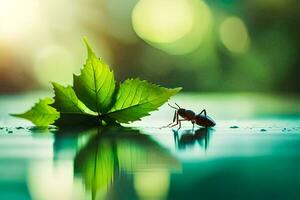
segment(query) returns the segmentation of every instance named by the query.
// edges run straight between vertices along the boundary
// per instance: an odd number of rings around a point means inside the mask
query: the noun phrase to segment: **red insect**
[[[207,117],[206,111],[204,108],[200,113],[196,115],[192,110],[187,110],[183,108],[182,108],[177,104],[176,103],[174,104],[178,107],[171,106],[173,105],[168,104],[170,107],[175,109],[174,117],[173,118],[173,122],[172,122],[166,126],[163,127],[169,127],[169,128],[179,125],[178,131],[181,127],[181,122],[184,121],[191,121],[192,125],[193,123],[193,128],[194,130],[194,125],[196,124],[200,126],[207,127],[212,127],[216,125],[215,121],[208,116]],[[179,115],[181,118],[183,119],[179,119]]]

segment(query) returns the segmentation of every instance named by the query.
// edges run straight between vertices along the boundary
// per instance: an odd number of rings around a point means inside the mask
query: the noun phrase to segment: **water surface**
[[[139,199],[279,199],[299,199],[298,184],[300,180],[300,118],[298,114],[299,108],[293,99],[283,101],[279,99],[259,96],[257,100],[250,99],[247,95],[243,97],[220,95],[217,99],[212,96],[183,95],[175,99],[178,104],[188,108],[201,111],[202,106],[208,109],[208,113],[217,121],[217,126],[212,129],[206,129],[198,127],[192,133],[191,124],[185,123],[180,131],[157,128],[166,124],[172,119],[173,111],[169,107],[165,106],[158,112],[140,122],[135,123],[126,128],[103,129],[95,128],[80,130],[60,130],[54,127],[46,129],[37,129],[27,122],[9,117],[8,112],[24,111],[35,99],[33,95],[24,95],[16,97],[4,97],[0,99],[0,107],[2,111],[0,118],[0,199],[35,199],[39,200],[48,199],[126,199],[130,200]],[[260,109],[261,105],[267,105]]]

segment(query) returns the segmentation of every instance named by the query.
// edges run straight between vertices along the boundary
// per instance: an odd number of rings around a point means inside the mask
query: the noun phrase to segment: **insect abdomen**
[[[216,124],[210,117],[202,115],[197,115],[195,119],[195,123],[200,126],[208,127],[212,127],[216,125]]]

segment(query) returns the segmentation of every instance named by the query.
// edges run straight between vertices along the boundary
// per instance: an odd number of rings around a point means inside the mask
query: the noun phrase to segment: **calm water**
[[[175,100],[181,105],[201,111],[200,105],[204,105],[213,118],[217,120],[217,126],[213,129],[197,129],[191,132],[189,123],[184,124],[184,128],[178,132],[168,129],[159,129],[158,127],[167,123],[172,117],[173,111],[166,106],[141,122],[133,124],[131,128],[115,129],[59,130],[52,128],[45,130],[40,130],[33,127],[27,122],[9,117],[6,113],[15,112],[28,107],[34,99],[33,95],[17,97],[8,97],[0,99],[0,107],[3,111],[0,116],[0,199],[34,199],[38,200],[69,199],[126,199],[130,200],[141,199],[246,199],[300,199],[299,185],[300,179],[300,118],[297,113],[299,108],[292,101],[286,105],[279,107],[281,100],[275,101],[259,110],[261,104],[247,98],[225,97],[216,101],[210,101],[214,97],[180,96]]]

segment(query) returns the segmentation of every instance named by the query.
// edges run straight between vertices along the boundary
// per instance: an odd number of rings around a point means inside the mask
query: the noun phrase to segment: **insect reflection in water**
[[[174,140],[176,148],[181,150],[184,149],[185,149],[190,146],[194,146],[197,143],[203,148],[206,150],[208,148],[211,132],[212,134],[213,129],[209,128],[200,128],[195,131],[189,130],[183,131],[183,133],[179,134],[180,133],[176,130],[173,130],[174,136]]]

